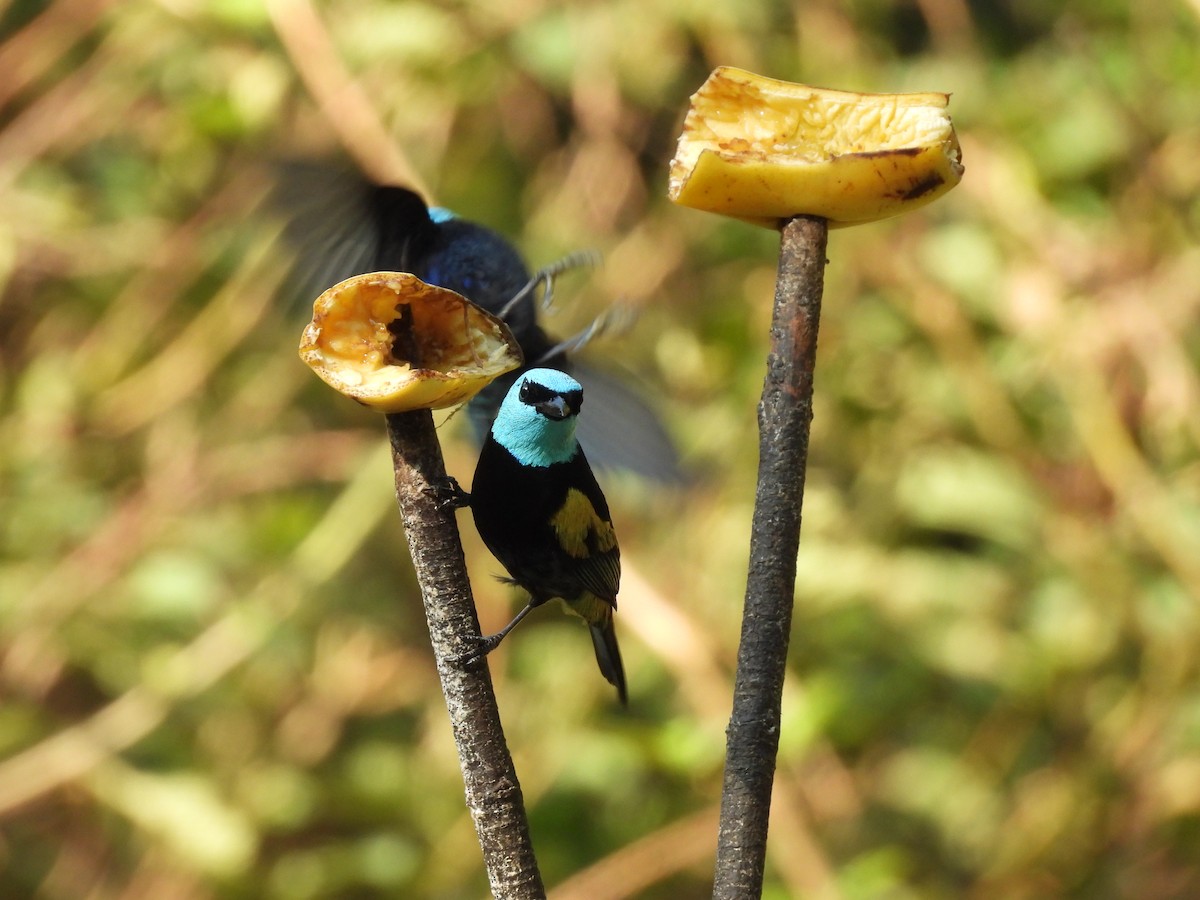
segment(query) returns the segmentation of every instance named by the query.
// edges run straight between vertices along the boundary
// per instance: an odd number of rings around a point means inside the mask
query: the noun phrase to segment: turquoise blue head
[[[583,401],[582,385],[568,375],[555,369],[537,368],[523,373],[512,386],[502,404],[492,427],[492,437],[524,465],[542,467],[568,461],[579,451],[575,435],[576,419]]]

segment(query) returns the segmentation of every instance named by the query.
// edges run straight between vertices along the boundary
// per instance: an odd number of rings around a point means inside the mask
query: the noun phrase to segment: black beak
[[[550,419],[557,421],[565,419],[573,413],[573,411],[565,399],[560,396],[555,396],[546,400],[538,402],[535,407],[541,414]]]

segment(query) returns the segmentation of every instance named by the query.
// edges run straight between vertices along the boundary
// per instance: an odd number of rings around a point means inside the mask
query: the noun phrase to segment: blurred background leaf
[[[968,172],[957,191],[917,215],[833,234],[818,366],[817,395],[767,883],[767,897],[1173,898],[1200,895],[1200,552],[1200,125],[1200,6],[1183,0],[1083,4],[683,2],[509,3],[14,0],[0,5],[0,797],[0,894],[52,898],[480,897],[487,893],[390,486],[381,421],[326,391],[294,357],[302,321],[278,300],[287,261],[262,202],[280,156],[348,156],[512,237],[536,267],[582,247],[604,252],[603,269],[563,279],[550,329],[563,335],[618,300],[641,308],[637,328],[588,351],[642,379],[697,477],[687,492],[659,492],[614,476],[606,480],[627,564],[619,617],[632,687],[629,713],[616,709],[576,621],[540,613],[491,662],[544,873],[555,897],[707,897],[756,461],[755,416],[777,241],[772,233],[669,206],[664,178],[687,97],[716,64],[851,90],[949,90]],[[504,623],[515,599],[468,525],[463,531],[484,628]],[[475,456],[459,416],[442,425],[450,470],[468,480]]]

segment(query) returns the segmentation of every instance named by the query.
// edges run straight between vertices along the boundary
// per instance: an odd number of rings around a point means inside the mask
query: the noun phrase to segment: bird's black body
[[[485,543],[510,574],[512,580],[530,592],[538,605],[556,597],[571,601],[585,590],[615,607],[620,575],[619,550],[615,544],[604,549],[597,534],[585,538],[586,557],[574,557],[561,546],[551,521],[562,512],[572,489],[580,492],[600,519],[611,527],[611,516],[603,495],[582,450],[568,462],[535,469],[520,464],[513,455],[489,436],[481,452],[472,489],[472,509],[476,527]]]

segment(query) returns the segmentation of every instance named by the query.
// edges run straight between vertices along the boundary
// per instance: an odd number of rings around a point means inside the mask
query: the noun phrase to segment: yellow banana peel
[[[669,176],[669,197],[679,204],[776,228],[783,219],[802,214],[825,217],[833,227],[869,222],[896,215],[927,204],[957,185],[963,174],[958,141],[947,109],[947,93],[868,94],[826,89],[776,80],[735,68],[718,67],[692,97]]]
[[[386,413],[445,408],[466,402],[498,376],[519,367],[523,361],[521,349],[504,323],[456,293],[424,282],[409,273],[377,272],[354,276],[328,289],[315,301],[312,321],[305,327],[299,347],[300,357],[321,379],[341,393],[375,410]]]

